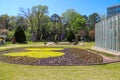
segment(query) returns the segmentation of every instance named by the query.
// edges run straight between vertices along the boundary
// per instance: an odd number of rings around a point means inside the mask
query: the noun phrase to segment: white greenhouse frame
[[[96,47],[105,49],[111,51],[116,52],[120,52],[120,14],[113,16],[104,20],[100,22],[95,25],[95,43]]]

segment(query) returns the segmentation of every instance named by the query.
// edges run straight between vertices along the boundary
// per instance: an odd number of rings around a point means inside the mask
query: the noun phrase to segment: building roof
[[[120,4],[117,4],[112,6],[106,7],[108,8],[119,7],[120,7]]]

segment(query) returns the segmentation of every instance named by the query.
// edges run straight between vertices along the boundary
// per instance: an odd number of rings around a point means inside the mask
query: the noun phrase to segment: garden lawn
[[[87,66],[34,66],[26,65],[12,64],[4,63],[0,62],[0,80],[120,80],[120,62],[118,63],[109,64],[105,65],[101,65]],[[15,46],[16,45],[18,47],[23,47],[30,46],[33,44],[29,43],[31,44],[20,45],[18,44],[12,45],[14,44],[8,44],[2,47],[4,47],[4,49],[14,48]],[[95,44],[93,43],[84,43],[89,46],[86,47],[86,46],[83,48],[87,49]],[[36,44],[36,46],[40,45],[41,47],[41,42],[40,44]],[[70,46],[66,46],[64,47],[68,47]],[[73,46],[71,47],[75,47],[77,46]],[[82,46],[78,47],[81,48],[81,47]],[[0,48],[2,48],[1,46]]]
[[[0,63],[0,80],[120,80],[120,63],[117,63],[105,65],[89,66],[36,66],[20,65],[12,64]]]

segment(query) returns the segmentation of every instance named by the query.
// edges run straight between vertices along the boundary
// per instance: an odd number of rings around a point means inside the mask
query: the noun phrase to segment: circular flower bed
[[[91,52],[89,52],[85,50],[74,48],[64,48],[66,49],[62,48],[40,48],[36,47],[38,48],[27,48],[15,49],[14,51],[14,49],[6,51],[4,51],[0,52],[1,53],[3,53],[0,56],[0,61],[6,62],[9,63],[19,64],[34,65],[63,65],[61,66],[66,65],[84,65],[99,64],[103,63],[103,58],[99,55],[95,54]]]

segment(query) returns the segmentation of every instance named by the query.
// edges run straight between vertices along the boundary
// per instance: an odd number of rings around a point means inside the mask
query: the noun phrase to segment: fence
[[[112,17],[106,19],[96,24],[95,29],[95,41],[96,47],[98,47],[112,51],[116,52],[120,52],[120,14],[119,14],[117,15],[116,15]]]

